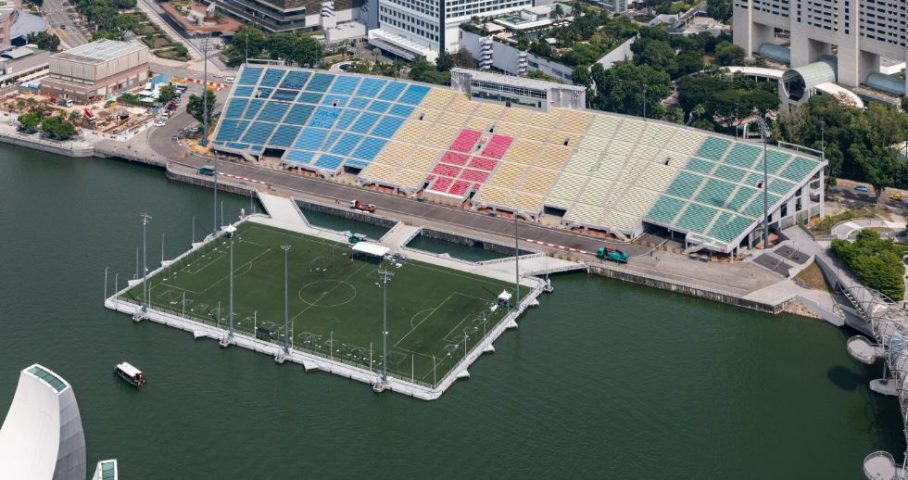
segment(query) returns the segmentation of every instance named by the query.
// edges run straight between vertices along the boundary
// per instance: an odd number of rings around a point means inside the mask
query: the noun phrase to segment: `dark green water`
[[[316,227],[343,232],[348,231],[352,233],[357,233],[365,235],[372,240],[378,240],[391,229],[338,216],[311,210],[303,210],[304,215],[310,224]]]
[[[426,237],[421,235],[418,235],[407,244],[407,247],[433,253],[442,254],[446,253],[452,257],[470,261],[482,261],[502,258],[509,255],[485,249],[479,244],[472,246],[459,244],[440,239]]]
[[[104,266],[127,277],[135,271],[135,248],[142,235],[137,216],[144,208],[154,217],[149,230],[149,259],[160,258],[160,232],[165,231],[168,257],[187,246],[194,214],[200,227],[210,228],[211,198],[208,191],[164,180],[162,172],[107,160],[71,160],[2,146],[0,178],[0,412],[6,412],[21,368],[38,360],[73,383],[86,431],[89,461],[117,456],[124,479],[458,478],[765,479],[861,479],[861,461],[867,453],[882,448],[895,452],[904,450],[896,401],[871,394],[865,385],[880,369],[860,366],[845,354],[847,334],[821,323],[789,317],[772,317],[578,274],[553,278],[557,290],[496,343],[497,351],[473,365],[470,380],[459,382],[439,401],[426,403],[391,394],[375,395],[363,384],[289,365],[278,366],[268,357],[237,349],[220,350],[214,341],[193,341],[188,334],[149,323],[139,324],[102,308]],[[151,379],[147,389],[138,392],[111,378],[111,366],[124,358],[142,367]],[[232,197],[224,205],[229,213],[248,205],[248,199]]]

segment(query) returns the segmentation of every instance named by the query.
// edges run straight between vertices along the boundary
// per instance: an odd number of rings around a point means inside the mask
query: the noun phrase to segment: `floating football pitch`
[[[247,222],[239,226],[234,242],[234,322],[237,331],[280,344],[284,341],[284,253],[280,246],[291,245],[288,255],[288,306],[293,348],[378,371],[381,367],[382,290],[378,273],[380,266],[393,273],[387,292],[389,339],[388,369],[390,375],[431,385],[442,378],[464,355],[464,346],[471,349],[506,313],[506,308],[490,309],[503,289],[513,293],[513,284],[416,261],[376,263],[352,258],[352,246]],[[224,327],[228,324],[229,274],[229,244],[226,238],[220,238],[185,257],[149,279],[151,308],[170,312]],[[142,286],[138,285],[124,294],[137,303],[141,302]]]

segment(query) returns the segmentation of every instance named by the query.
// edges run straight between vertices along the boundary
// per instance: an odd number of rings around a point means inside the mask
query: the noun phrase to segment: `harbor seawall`
[[[784,312],[788,304],[792,302],[793,298],[787,299],[777,304],[769,304],[745,299],[738,296],[681,283],[631,270],[626,267],[618,267],[596,264],[588,264],[588,273],[635,284],[709,300],[733,306],[775,315]]]
[[[94,148],[91,144],[71,141],[65,142],[61,142],[42,139],[37,134],[31,135],[24,135],[17,133],[6,131],[0,131],[0,142],[73,158],[86,158],[96,156]]]

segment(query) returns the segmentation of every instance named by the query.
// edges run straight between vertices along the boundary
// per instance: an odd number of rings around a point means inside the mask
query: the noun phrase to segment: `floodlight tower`
[[[234,333],[234,238],[236,230],[234,226],[230,225],[225,229],[228,240],[229,250],[229,295],[228,314],[229,320],[228,333],[221,343],[222,348],[228,346],[233,339]]]
[[[387,382],[388,345],[387,307],[387,287],[393,276],[393,272],[386,269],[381,268],[378,270],[379,280],[382,284],[382,367],[380,377],[383,384]]]
[[[769,246],[768,210],[768,177],[767,154],[767,143],[768,129],[765,120],[761,115],[757,119],[758,126],[761,134],[763,146],[763,211],[763,224],[764,244],[763,249],[766,250]]]
[[[291,247],[290,245],[282,245],[281,248],[284,253],[284,321],[284,336],[283,349],[285,355],[289,355],[288,338],[288,326],[289,322],[288,309],[288,253]]]
[[[147,258],[146,254],[147,246],[146,234],[147,226],[151,221],[152,217],[146,213],[143,212],[140,216],[142,225],[143,239],[143,300],[142,311],[143,313],[147,312],[149,300],[149,293],[147,279],[147,275],[148,271],[147,266]]]

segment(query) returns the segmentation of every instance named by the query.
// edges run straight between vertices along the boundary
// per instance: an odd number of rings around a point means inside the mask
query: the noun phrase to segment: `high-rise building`
[[[533,4],[533,0],[378,0],[378,18],[379,28],[370,30],[369,37],[370,43],[405,58],[414,58],[420,56],[433,62],[441,51],[454,52],[459,48],[460,25],[477,16],[487,17],[516,12]]]
[[[86,448],[79,409],[71,385],[60,376],[39,364],[34,364],[21,371],[15,395],[0,432],[0,478],[7,479],[52,480],[84,480],[86,476]]]
[[[272,32],[284,32],[306,30],[311,30],[320,27],[324,29],[331,28],[335,24],[359,19],[363,5],[363,0],[334,0],[326,2],[322,0],[214,0],[215,4],[232,15],[248,22],[261,29]],[[330,17],[326,18],[326,7],[330,12]],[[327,18],[331,25],[324,25]]]
[[[867,84],[891,83],[892,77],[880,74],[880,57],[902,60],[908,59],[908,0],[734,0],[734,41],[746,51],[749,56],[765,44],[774,44],[777,31],[787,31],[790,35],[790,66],[795,70],[816,63],[832,66],[838,84],[852,87]],[[889,93],[904,93],[908,80]],[[813,71],[828,70],[824,65],[818,65]]]

